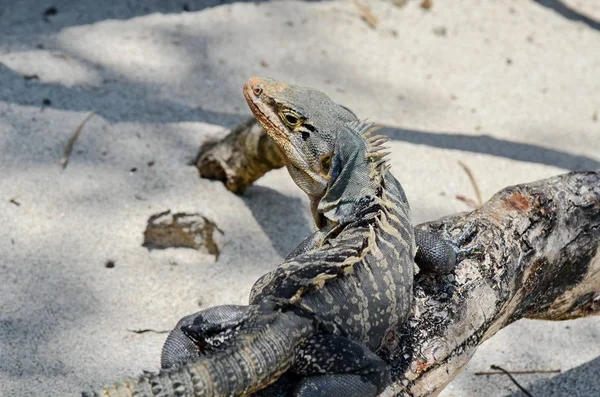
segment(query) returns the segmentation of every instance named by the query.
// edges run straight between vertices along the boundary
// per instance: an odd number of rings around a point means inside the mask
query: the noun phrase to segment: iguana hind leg
[[[294,393],[294,397],[322,397],[326,396],[337,397],[363,397],[378,396],[377,387],[359,375],[351,375],[342,374],[338,375],[327,375],[319,376],[303,379]]]
[[[387,364],[379,357],[365,346],[361,344],[340,336],[327,334],[321,334],[310,339],[298,347],[295,361],[292,370],[296,374],[302,377],[293,393],[293,397],[315,397],[319,396],[342,397],[369,397],[378,395],[391,381]]]
[[[284,374],[273,384],[251,395],[253,397],[327,397],[331,396],[335,397],[339,396],[348,397],[369,397],[377,395],[377,387],[371,382],[359,375],[348,374],[323,375],[300,379],[289,374]]]

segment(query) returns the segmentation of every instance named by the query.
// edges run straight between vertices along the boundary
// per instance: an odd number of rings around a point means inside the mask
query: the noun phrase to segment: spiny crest
[[[383,126],[372,123],[365,119],[361,121],[355,121],[348,123],[349,127],[364,137],[367,147],[367,152],[366,157],[375,163],[375,169],[379,171],[383,176],[391,167],[387,162],[386,156],[390,154],[389,147],[384,145],[389,141],[389,137],[382,135],[372,135],[376,132],[383,128]]]

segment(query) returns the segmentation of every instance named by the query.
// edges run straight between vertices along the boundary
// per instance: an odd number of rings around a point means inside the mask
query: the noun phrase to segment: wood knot
[[[430,363],[421,361],[417,361],[415,366],[414,371],[417,376],[419,376],[423,373],[427,371],[431,365]]]
[[[520,193],[514,193],[508,197],[505,201],[506,205],[510,209],[517,210],[525,212],[525,211],[529,210],[530,206],[530,202],[528,198],[524,195]]]

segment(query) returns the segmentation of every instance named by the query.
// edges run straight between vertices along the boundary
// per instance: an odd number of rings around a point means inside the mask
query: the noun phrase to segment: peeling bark
[[[600,314],[600,171],[568,174],[529,184],[510,187],[499,192],[481,208],[470,213],[449,216],[443,219],[417,226],[437,232],[445,225],[451,230],[462,229],[472,223],[478,228],[474,241],[482,248],[483,254],[462,261],[451,275],[418,274],[415,280],[415,298],[413,315],[400,329],[388,336],[389,347],[381,353],[392,365],[394,384],[383,394],[390,396],[435,396],[457,375],[474,354],[478,346],[502,328],[523,317],[547,320],[563,320]]]
[[[235,128],[222,140],[205,144],[201,149],[196,162],[196,166],[203,178],[221,180],[229,190],[235,193],[240,194],[255,181],[270,170],[283,167],[284,163],[276,145],[259,124],[256,119],[252,117]]]

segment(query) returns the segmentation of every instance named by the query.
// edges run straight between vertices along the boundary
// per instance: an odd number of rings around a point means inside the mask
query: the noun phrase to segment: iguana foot
[[[457,262],[455,250],[452,246],[441,237],[428,231],[427,231],[415,227],[414,232],[415,242],[417,246],[417,250],[414,260],[422,272],[444,274],[452,272]]]
[[[196,361],[204,353],[198,344],[198,340],[202,338],[196,334],[200,333],[217,332],[219,327],[222,328],[240,321],[247,314],[248,306],[230,305],[223,305],[205,309],[194,314],[183,317],[169,334],[162,348],[161,361],[161,368],[166,369],[173,368],[186,363]],[[183,331],[188,332],[189,328],[195,331],[195,340]]]
[[[460,246],[472,239],[475,229],[476,229],[474,223],[470,223],[457,238],[453,238],[448,230],[446,225],[444,225],[444,238],[446,243],[451,246],[455,253],[456,257],[456,263],[460,262],[468,256],[472,254],[481,252],[479,244],[474,244],[471,246],[465,248],[461,248]]]
[[[428,272],[442,274],[446,274],[452,272],[456,264],[472,253],[479,252],[479,246],[476,244],[466,248],[459,247],[472,238],[475,229],[472,223],[457,237],[453,239],[445,225],[444,230],[443,238],[428,231],[417,228],[414,229],[415,241],[418,249],[415,258],[415,262],[423,272]]]

